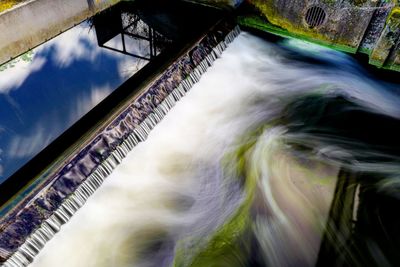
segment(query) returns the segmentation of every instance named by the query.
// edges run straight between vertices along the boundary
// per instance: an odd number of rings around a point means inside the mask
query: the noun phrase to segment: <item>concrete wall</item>
[[[384,67],[395,70],[400,70],[400,7],[395,7],[392,11],[387,20],[385,27],[370,56],[370,63],[375,65],[379,67]]]
[[[248,0],[265,15],[269,22],[286,30],[297,35],[324,42],[330,44],[340,45],[344,47],[348,47],[348,51],[356,52],[372,17],[377,2],[368,0],[364,1],[354,1],[346,0],[340,1],[322,0]],[[306,23],[305,18],[307,10],[314,5],[322,8],[326,13],[326,18],[323,24],[317,27],[311,28]]]
[[[369,63],[381,68],[400,71],[400,3],[396,0],[247,0],[247,5],[253,9],[253,14],[246,14],[239,19],[240,23],[245,26],[263,30],[285,36],[291,36],[329,46],[335,49],[354,53],[359,52],[367,54],[370,58]],[[326,12],[326,19],[320,26],[312,27],[306,23],[307,10],[316,5]]]
[[[4,63],[51,38],[68,29],[101,10],[120,1],[120,0],[33,0],[0,14],[0,64]]]

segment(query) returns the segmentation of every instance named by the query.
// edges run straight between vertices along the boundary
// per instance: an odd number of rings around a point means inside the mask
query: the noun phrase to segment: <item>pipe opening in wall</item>
[[[305,20],[308,25],[310,28],[314,28],[319,26],[323,24],[325,22],[327,15],[324,9],[318,6],[313,6],[309,8],[306,13]]]

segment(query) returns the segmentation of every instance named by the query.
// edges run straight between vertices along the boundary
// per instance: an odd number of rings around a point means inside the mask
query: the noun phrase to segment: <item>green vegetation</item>
[[[241,180],[243,179],[245,198],[235,213],[221,228],[217,230],[211,238],[207,241],[205,245],[200,247],[191,259],[187,259],[184,250],[177,250],[173,267],[183,267],[187,266],[196,267],[237,267],[242,266],[239,262],[243,253],[245,253],[239,244],[245,233],[251,225],[250,210],[253,200],[254,192],[256,188],[256,183],[257,175],[250,170],[253,169],[248,167],[247,156],[252,150],[254,145],[254,141],[248,141],[236,151],[225,158],[225,163],[233,162],[236,169],[232,175]],[[231,265],[238,262],[238,265]]]
[[[400,7],[394,7],[387,19],[386,23],[386,27],[383,33],[384,35],[381,39],[378,45],[371,54],[370,59],[370,64],[387,69],[396,70],[400,68],[393,57],[390,57],[390,51],[396,43],[395,35],[392,34],[400,27]]]
[[[391,12],[390,16],[388,17],[389,21],[391,19],[400,19],[400,7],[394,7]]]
[[[390,50],[395,45],[397,36],[393,34],[400,26],[400,10],[399,1],[395,0],[388,0],[388,2],[396,4],[387,18],[386,26],[379,41],[373,48],[362,48],[358,47],[359,39],[362,33],[362,29],[358,26],[358,32],[353,34],[350,28],[338,34],[334,34],[337,30],[333,27],[325,26],[319,29],[315,29],[307,27],[300,16],[295,13],[285,13],[277,0],[249,0],[247,3],[248,9],[253,11],[244,14],[238,17],[238,23],[242,26],[272,33],[279,36],[298,39],[317,44],[333,49],[349,53],[356,53],[358,52],[366,54],[370,57],[370,64],[374,65],[380,68],[395,70],[399,70],[398,58]],[[364,0],[355,0],[351,3],[356,10],[359,6],[369,5],[369,2]],[[357,20],[353,18],[347,18],[348,22],[344,27],[352,27],[351,25],[357,26]],[[331,6],[331,8],[335,8],[335,0],[325,0],[324,3]],[[361,13],[354,12],[355,16],[362,19]],[[295,2],[293,9],[301,9],[303,6],[297,6]],[[365,20],[364,23],[369,23]]]
[[[354,41],[353,36],[345,35],[332,35],[332,29],[316,30],[312,28],[309,28],[299,21],[302,19],[293,12],[291,15],[282,13],[277,6],[277,1],[273,0],[250,0],[248,3],[249,8],[253,9],[253,14],[248,14],[239,18],[239,23],[243,26],[254,28],[265,31],[285,37],[291,37],[319,44],[327,47],[346,52],[353,53],[357,53],[357,47],[353,45]],[[294,3],[294,9],[301,8],[298,4]],[[326,0],[326,2],[331,2],[331,0]],[[330,5],[334,4],[333,0]]]
[[[240,25],[260,30],[269,32],[275,34],[279,36],[300,39],[306,41],[311,42],[333,49],[350,53],[357,53],[357,48],[352,47],[338,43],[334,43],[320,38],[318,38],[318,34],[313,35],[309,34],[299,34],[282,28],[274,25],[258,16],[241,16],[237,18]]]
[[[9,9],[17,4],[18,4],[25,1],[26,0],[1,0],[0,3],[0,12],[2,12],[8,9]]]

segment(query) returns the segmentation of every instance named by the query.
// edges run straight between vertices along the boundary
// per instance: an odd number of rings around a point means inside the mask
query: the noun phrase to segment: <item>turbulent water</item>
[[[228,48],[203,77],[152,132],[147,141],[136,147],[75,216],[43,249],[31,266],[49,267],[94,266],[98,267],[155,266],[237,267],[242,266],[364,266],[369,265],[388,266],[397,264],[399,195],[400,127],[399,85],[386,83],[372,78],[350,57],[344,54],[293,40],[272,43],[243,32]]]

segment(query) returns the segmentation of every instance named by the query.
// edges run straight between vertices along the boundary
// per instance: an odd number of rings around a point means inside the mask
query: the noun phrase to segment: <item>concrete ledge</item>
[[[120,1],[121,0],[103,0],[99,1],[89,0],[32,0],[18,6],[0,14],[0,65],[50,39],[64,31],[70,28],[98,12]]]

